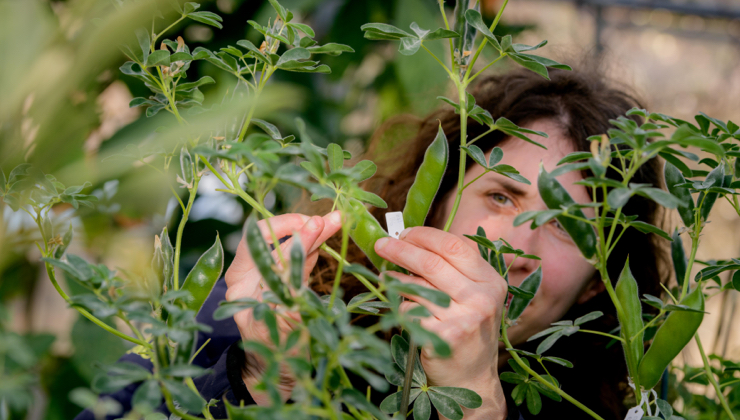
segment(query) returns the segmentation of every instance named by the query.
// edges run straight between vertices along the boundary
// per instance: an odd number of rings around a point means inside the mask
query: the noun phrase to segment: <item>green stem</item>
[[[451,78],[455,76],[454,75],[440,59],[425,46],[422,41],[421,47],[426,51],[441,65]]]
[[[156,42],[159,37],[168,31],[178,23],[184,19],[187,16],[183,15],[182,16],[162,31],[158,34],[153,37],[151,46],[152,52],[155,50],[156,46]]]
[[[195,393],[199,395],[201,394],[195,385],[192,378],[190,377],[186,377],[185,380],[186,385]],[[203,408],[202,413],[205,419],[214,420],[214,418],[211,414],[207,406]]]
[[[717,382],[711,369],[711,366],[705,352],[703,347],[698,332],[694,337],[702,358],[703,363],[706,374],[709,380],[714,388],[718,398],[721,404],[725,411],[728,415],[731,420],[735,420],[735,417],[730,408],[728,403]]]
[[[648,328],[654,324],[659,319],[664,315],[666,311],[665,310],[661,310],[658,315],[657,315],[647,323],[644,326],[644,327],[633,336],[629,338],[630,341],[634,340]]]
[[[241,129],[240,134],[237,141],[241,143],[244,139],[248,128],[251,122],[255,109],[256,109],[257,101],[266,83],[269,79],[271,75],[274,71],[274,67],[270,66],[267,71],[267,73],[263,73],[255,92],[252,103],[249,110],[244,123]]]
[[[348,224],[343,221],[342,226],[342,237],[341,252],[340,257],[338,260],[338,265],[337,270],[335,276],[329,303],[328,308],[330,312],[333,307],[339,287],[342,274],[344,266],[345,259],[347,252],[348,247],[349,235]]]
[[[446,222],[443,230],[448,233],[459,207],[464,187],[464,178],[466,171],[466,154],[461,151],[459,160],[458,183],[457,191],[452,210]],[[467,113],[466,94],[465,87],[461,84],[457,83],[459,97],[460,115],[460,139],[461,147],[467,146]]]
[[[500,60],[509,55],[507,54],[509,53],[502,53],[499,57],[485,65],[482,69],[477,72],[471,77],[467,80],[468,84],[474,80],[476,78],[483,72],[496,63]]]
[[[352,273],[372,294],[380,300],[384,302],[388,302],[388,299],[368,280],[363,276],[356,273]],[[333,249],[326,244],[322,244],[320,248],[329,254],[338,261],[343,261],[344,264],[350,264],[347,260],[343,260],[342,256]]]
[[[470,81],[469,76],[475,62],[482,51],[487,42],[487,38],[484,38],[475,54],[469,63],[468,68],[465,75],[463,80],[466,85]],[[499,22],[504,10],[507,5],[509,0],[505,0],[492,24],[489,29],[492,34]],[[475,74],[477,75],[479,72]]]
[[[689,259],[687,265],[686,271],[682,287],[681,295],[679,301],[683,299],[688,292],[689,285],[691,281],[691,270],[694,263],[699,242],[699,235],[698,233],[691,236],[692,241],[692,245]],[[699,233],[701,228],[699,226]],[[699,211],[695,212],[699,214]]]
[[[494,124],[490,129],[483,133],[467,143],[468,146],[472,145],[474,143],[485,136],[492,132],[496,130],[497,128]]]
[[[147,348],[151,348],[151,344],[145,341],[127,335],[113,328],[96,317],[86,310],[77,306],[73,305],[76,310],[85,317],[106,331],[123,339],[133,343]],[[58,283],[55,277],[53,269],[51,265],[45,262],[45,264],[48,276],[52,284],[60,295],[67,303],[71,305],[71,302],[69,297],[64,291]]]
[[[522,361],[522,360],[516,352],[509,350],[509,353],[520,366],[520,367],[526,371],[539,382],[579,408],[594,418],[600,420],[604,420],[603,418],[559,388],[543,378]],[[506,316],[505,313],[502,317],[502,337],[507,349],[512,349],[514,348],[507,336]]]
[[[183,231],[187,222],[194,200],[197,194],[198,184],[201,178],[195,177],[193,187],[190,192],[188,203],[183,212],[182,218],[178,227],[176,238],[176,241],[174,253],[173,276],[173,286],[174,290],[179,290],[179,264]]]
[[[201,418],[194,416],[188,414],[179,410],[175,406],[173,402],[172,396],[167,388],[166,388],[162,382],[161,388],[163,395],[165,399],[166,405],[170,412],[175,415],[180,417],[184,420],[202,420]],[[207,411],[207,408],[203,409]]]
[[[444,0],[439,0],[439,5],[441,14],[443,18],[445,24],[445,28],[450,31],[450,26],[444,8]],[[449,38],[450,55],[451,65],[454,65],[454,48],[453,39]]]
[[[611,334],[606,333],[599,331],[589,330],[583,329],[579,329],[579,333],[580,332],[595,334],[611,338],[618,341],[622,342],[626,341],[623,338],[615,336]]]

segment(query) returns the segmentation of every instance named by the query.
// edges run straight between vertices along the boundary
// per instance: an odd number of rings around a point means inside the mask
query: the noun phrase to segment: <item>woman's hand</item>
[[[341,218],[338,210],[323,217],[315,216],[311,217],[300,214],[285,214],[270,218],[270,224],[277,238],[279,239],[297,232],[306,251],[306,258],[304,266],[304,276],[306,280],[318,260],[318,249],[324,242],[341,228]],[[249,297],[262,301],[262,278],[249,253],[244,238],[242,238],[234,260],[224,276],[228,287],[226,294],[226,301]],[[246,309],[233,316],[243,340],[255,340],[272,347],[268,328],[263,322],[255,320],[251,309]],[[264,371],[264,363],[254,354],[246,353],[247,364],[243,369],[242,377],[250,393],[257,404],[266,405],[270,403],[267,394],[254,390]],[[281,370],[280,392],[285,402],[288,398],[295,382],[288,368],[284,366]],[[282,339],[293,330],[292,323],[278,316],[278,327]],[[269,232],[265,221],[261,220],[257,223],[267,243],[272,243],[272,237]],[[293,241],[291,237],[280,245],[284,255],[288,255]],[[285,313],[287,317],[300,323],[300,313]],[[280,265],[275,250],[271,254],[279,267]]]
[[[431,386],[464,387],[478,392],[483,399],[483,405],[476,410],[464,409],[466,418],[504,418],[507,412],[504,396],[498,376],[498,340],[503,306],[508,293],[505,280],[481,257],[479,252],[454,235],[431,227],[416,227],[404,230],[398,239],[386,238],[376,241],[375,250],[380,256],[412,272],[414,276],[393,272],[386,273],[404,282],[413,283],[445,292],[451,297],[449,308],[442,308],[416,296],[403,296],[411,300],[402,303],[400,309],[403,313],[420,304],[427,308],[433,315],[420,320],[421,326],[435,333],[451,345],[453,355],[448,358],[437,357],[431,347],[422,347],[421,361]]]

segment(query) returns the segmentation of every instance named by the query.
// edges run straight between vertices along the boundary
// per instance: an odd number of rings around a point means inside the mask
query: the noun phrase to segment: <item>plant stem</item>
[[[439,2],[440,12],[443,18],[443,20],[445,24],[445,28],[450,31],[450,26],[444,8],[444,0],[439,0]],[[454,50],[453,39],[449,37],[448,41],[449,41],[450,52],[451,66],[454,66]]]
[[[370,292],[380,300],[384,302],[388,302],[388,299],[368,280],[363,276],[356,273],[352,273]],[[342,261],[342,256],[333,249],[326,244],[322,244],[320,248],[329,254],[338,261]],[[350,264],[346,259],[342,262],[345,264]]]
[[[411,386],[416,360],[417,347],[413,337],[409,336],[409,349],[407,357],[407,361],[401,400],[401,418],[403,419],[407,418]]]
[[[426,51],[441,65],[451,78],[455,76],[454,75],[440,59],[425,46],[422,41],[421,47]]]
[[[173,414],[180,417],[184,420],[202,420],[201,418],[190,415],[177,409],[173,403],[172,396],[167,388],[161,383],[161,388],[168,410]],[[207,410],[207,408],[204,409]]]
[[[599,331],[582,329],[579,329],[579,333],[580,332],[595,334],[600,335],[611,338],[618,341],[622,342],[626,341],[623,338]]]
[[[183,231],[188,219],[190,210],[191,210],[195,198],[197,194],[198,184],[201,178],[197,177],[194,177],[194,181],[193,187],[190,192],[188,203],[183,212],[183,215],[177,230],[176,241],[174,253],[173,276],[173,290],[179,290],[179,264]]]
[[[186,377],[185,380],[186,385],[194,392],[199,395],[201,395],[199,391],[196,387],[191,377]],[[205,419],[214,420],[213,416],[211,415],[210,411],[207,406],[205,406],[202,411],[202,413]]]
[[[696,333],[694,337],[702,358],[703,363],[706,374],[709,380],[714,388],[718,398],[721,404],[725,411],[728,415],[731,420],[735,420],[735,416],[734,416],[724,395],[712,372],[710,364],[703,347],[698,333]]]
[[[507,54],[509,53],[502,53],[499,57],[487,64],[480,70],[467,80],[468,84],[478,77],[482,72],[486,70],[500,60],[509,55]]]
[[[469,145],[467,146],[471,145],[480,139],[492,132],[496,130],[497,128],[494,124],[490,129],[478,136],[466,144]]]
[[[459,207],[464,187],[464,178],[466,171],[466,154],[461,151],[459,160],[458,183],[457,191],[452,210],[446,222],[443,230],[448,233]],[[466,93],[465,86],[459,83],[457,83],[459,97],[460,115],[460,139],[461,147],[467,146],[467,114]]]
[[[510,354],[521,368],[528,372],[531,376],[544,385],[594,418],[600,420],[604,420],[603,418],[559,388],[543,378],[522,361],[522,360],[516,352],[509,350]],[[509,340],[507,335],[506,314],[502,315],[502,337],[507,349],[512,349],[514,348]]]
[[[465,75],[463,80],[465,85],[470,81],[469,76],[474,64],[488,40],[484,37],[476,52],[474,56],[468,64],[468,68]],[[502,15],[504,10],[507,5],[509,0],[505,0],[502,5],[497,15],[489,29],[493,33]],[[475,78],[479,72],[472,78]]]
[[[83,308],[73,305],[72,305],[78,312],[101,328],[118,337],[133,343],[147,348],[151,348],[151,344],[147,342],[127,335],[113,328]],[[52,284],[60,295],[68,304],[72,304],[70,298],[58,283],[55,277],[53,269],[51,265],[47,263],[45,263],[47,274]]]
[[[340,259],[338,259],[338,265],[337,270],[335,276],[329,303],[328,306],[329,311],[331,311],[333,307],[339,287],[344,265],[348,247],[349,234],[348,225],[347,223],[342,223],[342,239]]]

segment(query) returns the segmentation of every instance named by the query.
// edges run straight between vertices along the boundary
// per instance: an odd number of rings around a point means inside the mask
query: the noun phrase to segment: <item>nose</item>
[[[539,229],[531,230],[528,223],[516,227],[510,226],[503,237],[510,245],[516,249],[521,249],[526,254],[536,255],[542,257],[539,253],[540,247]],[[540,260],[519,257],[515,259],[513,254],[506,254],[505,259],[509,272],[510,281],[515,285],[522,281],[528,275],[534,271],[540,264]]]

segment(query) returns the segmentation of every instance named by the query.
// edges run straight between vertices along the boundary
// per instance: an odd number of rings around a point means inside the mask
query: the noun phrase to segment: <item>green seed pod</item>
[[[374,249],[375,242],[380,238],[389,236],[387,232],[383,229],[374,216],[371,215],[363,204],[355,199],[350,199],[347,203],[354,219],[354,223],[352,227],[349,231],[349,236],[365,254],[377,269],[382,271],[385,267],[386,270],[392,270],[395,265],[389,263],[378,255]]]
[[[203,253],[184,281],[181,289],[190,293],[189,297],[183,299],[186,308],[198,312],[213,288],[216,282],[220,278],[223,268],[224,261],[223,254],[223,249],[218,234],[215,242],[210,248]]]
[[[406,228],[410,227],[423,226],[427,216],[438,190],[447,167],[449,156],[449,147],[447,139],[440,123],[437,135],[434,140],[426,150],[423,161],[417,172],[414,182],[408,192],[405,205],[403,211],[404,224]]]
[[[634,377],[637,373],[637,368],[643,356],[644,350],[643,337],[645,332],[640,332],[630,343],[629,339],[643,329],[642,310],[637,283],[629,268],[629,258],[628,258],[616,286],[615,291],[623,311],[623,313],[619,320],[621,328],[621,335],[624,340],[623,346],[630,376]]]
[[[698,286],[679,303],[703,312],[674,311],[669,315],[657,332],[652,344],[646,353],[639,366],[639,376],[640,384],[646,389],[650,389],[656,386],[666,368],[670,363],[692,339],[702,322],[704,314],[704,295]]]

